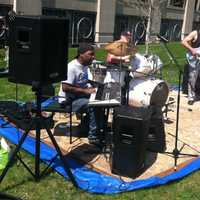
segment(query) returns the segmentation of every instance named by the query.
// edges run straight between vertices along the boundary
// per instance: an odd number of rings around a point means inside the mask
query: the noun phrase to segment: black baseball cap
[[[81,54],[82,54],[88,51],[94,51],[94,48],[91,44],[87,43],[80,43],[78,49],[77,53],[77,57]]]

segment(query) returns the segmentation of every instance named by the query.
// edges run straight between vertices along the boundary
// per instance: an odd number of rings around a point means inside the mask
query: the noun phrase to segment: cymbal
[[[134,55],[136,52],[137,51],[135,47],[131,45],[129,45],[125,42],[124,42],[117,41],[113,42],[109,44],[108,44],[103,48],[109,52],[107,53],[110,53],[116,56],[123,56],[130,55]]]

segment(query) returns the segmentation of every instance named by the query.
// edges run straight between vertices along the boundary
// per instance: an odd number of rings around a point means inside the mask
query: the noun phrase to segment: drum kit
[[[91,69],[92,76],[94,81],[102,83],[115,82],[119,82],[122,87],[127,86],[126,82],[126,78],[127,71],[131,79],[128,84],[128,101],[129,106],[133,106],[140,107],[152,105],[160,106],[164,106],[168,98],[169,90],[168,84],[163,80],[156,78],[156,74],[161,68],[163,64],[159,57],[156,55],[143,55],[138,53],[135,47],[128,44],[124,42],[117,42],[119,41],[107,44],[104,48],[107,52],[116,56],[123,56],[130,55],[131,59],[130,63],[125,65],[124,64],[120,65],[110,65],[107,63],[100,62],[95,60]]]

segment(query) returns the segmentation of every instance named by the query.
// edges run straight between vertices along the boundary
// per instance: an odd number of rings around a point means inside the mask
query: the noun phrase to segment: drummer
[[[106,60],[107,63],[115,66],[118,68],[119,66],[122,67],[121,63],[122,64],[125,64],[130,63],[131,55],[129,55],[127,50],[130,45],[131,41],[131,36],[132,36],[130,31],[125,31],[121,33],[120,38],[121,39],[114,41],[110,46],[110,50],[109,48],[107,49],[105,48],[108,52]],[[117,71],[113,70],[114,71],[107,72],[107,76],[106,77],[105,82],[119,82],[121,86],[122,103],[123,105],[126,101],[126,95],[127,91],[126,87],[125,78],[129,76],[127,72],[126,74],[126,69],[125,71],[121,70],[122,71],[116,70]]]
[[[107,57],[106,59],[107,63],[112,64],[120,64],[120,62],[130,63],[128,62],[130,62],[130,58],[131,56],[129,55],[119,56],[109,53],[108,52]],[[132,36],[130,31],[123,31],[121,34],[120,39],[115,41],[115,43],[124,43],[128,45],[131,41],[131,36]]]
[[[141,78],[145,77],[152,71],[150,67],[146,57],[139,53],[136,53],[135,47],[131,49],[134,50],[134,56],[132,51],[128,51],[131,43],[131,36],[132,36],[130,31],[125,31],[123,32],[122,32],[119,40],[114,41],[111,45],[110,50],[108,50],[108,52],[106,60],[108,64],[118,65],[120,64],[131,65],[131,70],[135,72],[131,73],[134,78]],[[121,44],[125,46],[122,46],[116,44]],[[127,54],[130,53],[132,52],[132,55]]]

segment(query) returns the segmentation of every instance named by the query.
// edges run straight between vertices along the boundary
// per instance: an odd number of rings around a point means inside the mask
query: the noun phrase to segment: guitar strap
[[[192,42],[192,47],[195,48],[196,48],[200,47],[200,30],[198,30],[198,35],[197,39],[193,44]]]

